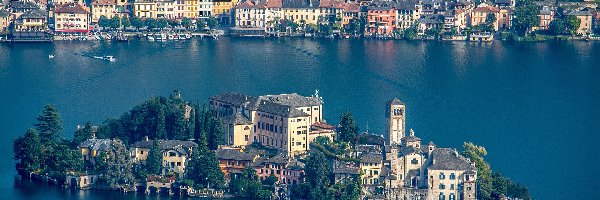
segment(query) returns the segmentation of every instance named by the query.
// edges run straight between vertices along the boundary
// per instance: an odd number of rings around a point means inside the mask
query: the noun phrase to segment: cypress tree
[[[56,107],[53,104],[49,104],[44,107],[42,112],[37,118],[37,122],[35,126],[39,133],[41,144],[55,144],[60,142],[63,129],[62,122],[60,115]]]
[[[157,121],[156,135],[155,139],[166,139],[165,119],[165,112],[163,107],[161,107],[158,114]]]
[[[20,160],[21,164],[27,169],[32,171],[37,169],[41,166],[42,154],[42,147],[39,136],[34,129],[31,128],[27,130],[24,136],[19,137],[15,139],[13,143],[14,159],[16,160]]]
[[[356,139],[358,135],[358,128],[352,114],[350,112],[346,112],[341,115],[340,120],[340,127],[338,130],[338,134],[339,134],[338,138],[342,141],[347,142],[349,142],[354,145],[356,143]]]
[[[148,172],[151,174],[160,174],[160,173],[162,166],[162,152],[157,141],[158,140],[153,140],[153,145],[150,151],[146,160],[146,164]]]

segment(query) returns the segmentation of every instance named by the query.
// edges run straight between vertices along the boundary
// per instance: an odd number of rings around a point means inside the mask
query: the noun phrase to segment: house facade
[[[90,28],[89,26],[90,22],[90,15],[89,8],[77,3],[68,3],[57,6],[54,11],[55,15],[54,28],[56,34],[67,35],[84,35],[88,33]]]
[[[171,140],[156,140],[162,155],[162,168],[161,170],[162,174],[175,173],[179,175],[179,177],[183,177],[187,163],[191,159],[191,155],[193,148],[197,148],[197,144],[193,142],[189,141]],[[140,141],[133,144],[131,151],[136,162],[145,162],[154,144],[154,140],[143,140],[145,141]]]

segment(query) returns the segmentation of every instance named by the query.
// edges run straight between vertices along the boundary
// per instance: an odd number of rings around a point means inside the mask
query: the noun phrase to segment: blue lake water
[[[489,44],[363,40],[260,39],[224,38],[220,40],[194,40],[183,42],[156,42],[134,41],[126,43],[80,42],[62,42],[42,44],[0,44],[0,190],[3,197],[10,199],[93,199],[119,198],[115,194],[93,191],[69,191],[18,180],[12,159],[12,141],[32,126],[44,104],[55,103],[62,113],[66,137],[71,137],[76,125],[87,122],[101,123],[104,119],[117,116],[152,96],[168,95],[175,89],[181,90],[186,99],[205,101],[212,95],[232,91],[254,95],[288,93],[312,95],[317,88],[324,99],[324,118],[331,123],[337,123],[340,114],[346,110],[353,112],[362,130],[368,126],[371,133],[384,133],[384,103],[392,97],[400,97],[407,104],[407,125],[426,143],[431,139],[439,146],[460,148],[465,140],[487,147],[488,153],[486,159],[494,169],[516,181],[527,185],[535,199],[600,199],[600,169],[600,75],[600,42],[493,43]],[[118,60],[112,63],[76,54],[93,56],[114,55]],[[128,194],[127,199],[147,198]],[[55,54],[55,59],[48,59],[48,54]]]

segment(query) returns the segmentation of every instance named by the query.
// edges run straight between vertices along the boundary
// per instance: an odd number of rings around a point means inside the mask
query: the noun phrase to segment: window
[[[244,140],[247,141],[249,140],[249,136],[247,135],[246,134]]]
[[[456,178],[454,173],[451,173],[450,176],[450,180],[454,180]]]
[[[444,180],[445,178],[445,176],[443,172],[441,172],[439,176],[439,179]]]
[[[440,184],[439,187],[440,190],[444,190],[445,189],[445,185],[444,184]]]
[[[411,161],[411,164],[418,164],[418,160],[415,158],[414,157]]]
[[[439,195],[439,200],[445,200],[445,197],[443,193],[441,191]]]
[[[177,154],[173,152],[169,152],[169,157],[175,157],[176,155]]]
[[[451,184],[450,186],[450,190],[454,190],[454,184]],[[451,195],[452,195],[452,194],[451,193]]]
[[[454,193],[450,193],[449,198],[449,200],[455,200],[455,196]]]

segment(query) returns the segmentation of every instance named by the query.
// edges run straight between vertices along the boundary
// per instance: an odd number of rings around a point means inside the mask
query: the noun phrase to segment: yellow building
[[[134,15],[139,18],[157,18],[157,11],[158,7],[156,2],[152,0],[136,0],[134,3]]]
[[[88,139],[79,145],[79,148],[83,157],[84,162],[89,162],[93,164],[96,162],[95,157],[99,155],[103,152],[105,152],[109,151],[112,144],[112,141],[109,139]]]
[[[12,20],[12,16],[10,12],[6,10],[0,9],[0,33],[2,33],[8,31],[10,24]]]
[[[68,4],[58,5],[54,11],[55,16],[54,29],[56,34],[71,35],[75,34],[78,35],[86,35],[89,31],[90,15],[89,8],[77,3],[66,3]]]
[[[255,97],[234,93],[225,93],[210,98],[210,106],[213,116],[221,118],[234,118],[230,116],[233,115],[240,120],[227,120],[226,127],[229,127],[228,138],[234,137],[229,140],[229,145],[242,144],[242,146],[256,142],[263,145],[283,150],[287,152],[288,156],[295,156],[306,152],[309,148],[311,126],[318,122],[322,122],[322,101],[320,97],[316,96],[306,97],[295,94],[268,95]],[[242,130],[242,133],[235,132],[235,130]],[[247,135],[249,136],[246,142]]]
[[[221,24],[228,25],[232,23],[234,23],[233,22],[231,18],[232,12],[232,8],[236,5],[238,4],[239,0],[232,0],[230,1],[213,1],[212,8],[212,16],[216,17],[220,22]]]
[[[14,23],[14,30],[18,32],[22,32],[20,31],[27,32],[37,31],[39,32],[48,30],[47,17],[47,12],[42,10],[32,10],[20,15]]]
[[[377,153],[364,153],[359,156],[360,160],[360,165],[362,184],[366,186],[372,186],[381,184],[380,177],[383,167],[383,158],[381,152]]]
[[[298,1],[294,0],[283,0],[282,5],[284,19],[293,21],[301,26],[309,24],[317,25],[319,21],[320,12],[319,11],[319,5],[320,7],[319,1],[309,0]]]
[[[169,140],[157,140],[157,143],[162,153],[162,174],[175,173],[181,177],[184,175],[187,162],[191,159],[191,155],[193,148],[197,148],[197,144],[193,142],[189,141]],[[145,141],[136,142],[132,147],[132,152],[137,162],[142,162],[146,161],[149,153],[153,146],[154,142],[153,140],[143,140]]]
[[[188,18],[198,18],[200,9],[200,3],[199,5],[200,0],[185,0],[185,3],[184,16]]]
[[[569,13],[568,14],[568,15],[575,16],[580,20],[580,25],[576,32],[577,34],[584,35],[588,35],[592,33],[592,25],[593,27],[592,20],[592,15],[590,11],[585,10],[583,11],[573,11]]]

